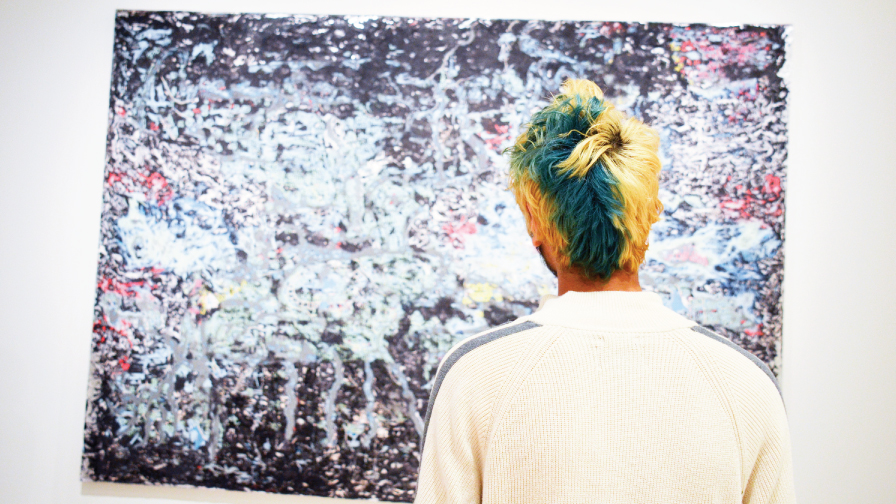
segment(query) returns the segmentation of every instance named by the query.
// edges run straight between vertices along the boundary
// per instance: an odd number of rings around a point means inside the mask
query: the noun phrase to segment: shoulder
[[[462,367],[469,367],[478,368],[475,361],[486,360],[491,363],[491,368],[500,368],[506,366],[508,361],[512,361],[525,347],[524,340],[531,336],[534,330],[541,328],[541,324],[525,319],[519,319],[513,322],[488,330],[463,340],[452,347],[441,360],[433,385],[430,402],[434,402],[440,390],[448,379],[460,375],[456,371]],[[469,377],[468,373],[463,374]]]
[[[761,360],[724,337],[698,325],[691,328],[694,344],[701,346],[707,362],[707,367],[711,368],[730,403],[741,454],[741,472],[744,485],[755,476],[757,466],[764,463],[782,467],[789,466],[789,432],[786,413],[778,382],[771,370]]]
[[[697,325],[691,328],[684,337],[693,350],[700,366],[728,405],[733,415],[746,460],[752,459],[748,454],[755,451],[769,435],[786,431],[786,412],[777,379],[767,365],[750,353],[721,335]]]
[[[477,334],[461,341],[452,347],[441,360],[437,373],[434,379],[427,408],[424,426],[424,434],[428,428],[437,402],[453,396],[460,396],[470,400],[472,395],[492,396],[501,382],[501,377],[509,374],[520,357],[527,350],[530,339],[536,336],[542,325],[524,318]]]
[[[766,385],[771,384],[780,397],[780,387],[775,375],[763,361],[745,349],[723,336],[700,325],[694,325],[690,330],[690,337],[696,346],[710,355],[713,361],[725,371],[739,375],[748,375],[752,377],[758,382]]]
[[[436,381],[441,376],[446,375],[451,368],[459,361],[466,356],[473,353],[498,350],[498,345],[492,345],[486,348],[488,344],[535,329],[542,327],[542,325],[527,319],[518,319],[518,320],[487,330],[465,339],[454,345],[441,360]]]

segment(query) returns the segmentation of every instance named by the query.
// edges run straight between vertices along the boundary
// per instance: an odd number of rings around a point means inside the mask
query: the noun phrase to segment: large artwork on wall
[[[725,335],[779,370],[786,144],[785,28],[622,23],[320,16],[119,12],[116,24],[90,382],[85,427],[83,477],[90,480],[185,485],[397,501],[413,500],[424,412],[438,360],[457,340],[531,312],[557,285],[532,247],[507,184],[505,150],[533,110],[544,105],[568,76],[594,79],[620,108],[656,127],[661,134],[663,220],[655,225],[641,283],[662,296],[668,306]]]

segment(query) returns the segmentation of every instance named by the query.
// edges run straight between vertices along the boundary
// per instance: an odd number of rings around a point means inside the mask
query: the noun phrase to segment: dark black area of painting
[[[271,407],[287,384],[281,373],[285,364],[273,358],[248,371],[262,393],[253,397],[241,396],[232,376],[212,380],[211,414],[222,420],[223,444],[213,458],[207,449],[196,450],[177,437],[149,443],[119,436],[113,405],[119,404],[109,366],[95,362],[100,387],[89,400],[84,450],[86,473],[96,480],[134,483],[183,484],[231,489],[400,501],[413,500],[418,461],[419,436],[411,420],[391,425],[387,432],[373,437],[369,448],[350,448],[340,427],[332,444],[318,421],[324,417],[324,397],[333,382],[333,363],[292,362],[298,372],[296,419],[300,419],[290,440],[283,435],[283,409]],[[307,18],[307,22],[255,15],[213,15],[134,12],[118,14],[110,108],[120,101],[129,102],[144,84],[138,68],[161,73],[185,71],[187,81],[217,80],[275,87],[291,72],[285,65],[270,73],[248,71],[247,65],[234,65],[234,59],[250,55],[287,61],[322,59],[342,61],[344,51],[370,60],[353,69],[334,64],[306,74],[304,78],[336,84],[340,92],[370,106],[370,113],[383,116],[407,116],[408,110],[371,99],[376,95],[419,92],[394,81],[395,68],[386,64],[387,59],[401,63],[401,71],[422,79],[429,78],[440,69],[447,52],[453,49],[460,71],[457,80],[492,73],[498,68],[499,36],[507,32],[519,34],[527,24],[519,21],[483,21],[471,29],[459,27],[464,20],[412,20],[381,18],[366,20],[360,29],[340,17]],[[605,69],[605,93],[611,98],[620,91],[616,86],[636,81],[643,99],[650,92],[666,93],[671,83],[685,78],[673,70],[668,47],[671,24],[628,25],[619,35],[636,50],[618,55]],[[99,277],[124,282],[144,282],[164,301],[170,331],[176,332],[175,322],[187,316],[199,320],[212,314],[188,315],[189,301],[179,278],[147,269],[122,275],[126,268],[109,222],[129,211],[125,198],[107,191],[105,198]],[[402,306],[405,316],[397,333],[387,338],[390,355],[406,375],[419,411],[425,411],[428,394],[424,351],[408,333],[410,315],[416,311],[428,319],[458,316],[459,299],[441,298],[433,304]],[[542,23],[528,33],[551,49],[577,60],[602,60],[614,43],[609,37],[599,37],[582,46],[575,42],[577,30],[585,23]],[[351,424],[351,411],[364,410],[364,364],[344,354],[344,384],[339,390],[339,403],[350,407],[337,412],[336,426]],[[128,345],[141,343],[137,332],[130,343],[107,324],[97,322],[94,327],[94,355],[113,363],[127,355]],[[786,94],[778,74],[782,61],[762,69],[732,64],[722,70],[732,79],[764,76],[769,84],[768,95],[784,101]],[[549,75],[566,71],[558,65],[544,65],[514,45],[505,61],[523,80],[533,72]],[[134,34],[147,28],[172,29],[170,46],[152,46],[133,61]],[[191,377],[176,377],[161,364],[130,363],[127,371],[165,380],[178,395]],[[401,392],[383,361],[371,363],[379,397],[386,401],[401,402]],[[425,161],[414,139],[431,135],[428,122],[411,123],[400,145],[382,146],[406,153],[416,161]],[[752,288],[777,299],[782,274],[779,266],[764,272],[765,265],[745,261],[739,267],[756,269],[764,280]],[[770,363],[775,358],[774,347],[720,327],[713,327]],[[308,243],[326,247],[326,238],[289,232],[275,236],[282,244]],[[190,47],[205,42],[217,42],[214,61],[208,66],[204,58],[188,58]],[[498,325],[517,317],[506,309],[491,307],[483,311],[489,324]],[[783,47],[782,29],[741,27],[742,32],[760,31]],[[342,343],[338,326],[321,335],[322,346]],[[500,92],[478,106],[499,109],[508,98]],[[231,232],[240,226],[237,216],[224,216]],[[351,253],[370,245],[362,242],[343,245]],[[763,316],[780,319],[777,301]],[[236,103],[258,109],[265,104],[236,99]],[[172,141],[189,147],[189,136],[183,135]],[[342,117],[352,112],[337,107],[329,112]],[[666,53],[650,52],[657,47],[666,47]],[[183,112],[193,105],[174,105]],[[783,227],[773,230],[783,240]],[[104,320],[98,306],[95,320]],[[388,53],[401,50],[400,57]]]
[[[307,423],[296,427],[293,438],[285,441],[281,429],[274,428],[285,424],[281,409],[270,407],[286,383],[275,375],[281,364],[269,363],[258,367],[254,372],[264,392],[260,399],[231,394],[215,396],[214,413],[230,419],[224,426],[223,446],[212,461],[205,451],[191,450],[178,440],[161,443],[129,445],[131,440],[113,435],[117,425],[113,413],[101,405],[94,417],[96,432],[85,440],[85,452],[89,454],[88,462],[98,480],[131,483],[187,484],[237,490],[250,490],[324,496],[334,496],[334,488],[353,489],[347,495],[376,494],[380,500],[412,501],[417,462],[413,444],[406,451],[399,451],[406,439],[417,437],[411,423],[392,426],[387,435],[374,438],[368,453],[341,449],[339,445],[324,446],[326,432]],[[303,389],[328,388],[333,380],[332,364],[318,365],[298,365],[300,380],[298,387]],[[360,384],[364,379],[363,363],[350,362],[345,364],[346,383],[340,393],[345,403],[360,402],[363,397]],[[305,394],[295,414],[297,418],[315,419],[323,416],[322,398]],[[386,386],[379,392],[387,397],[402,393],[388,387],[387,368],[374,364],[374,372]],[[214,383],[214,390],[230,391],[233,383]],[[106,386],[100,393],[108,398],[114,392]],[[227,461],[227,472],[215,461]],[[300,468],[296,463],[297,458],[304,462]]]

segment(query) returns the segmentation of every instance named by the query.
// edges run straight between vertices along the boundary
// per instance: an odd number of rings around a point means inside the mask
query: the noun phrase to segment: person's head
[[[608,279],[617,270],[635,273],[644,259],[650,226],[658,220],[663,207],[658,198],[658,176],[662,166],[658,157],[659,135],[637,119],[627,117],[606,100],[597,84],[587,80],[567,80],[560,92],[548,106],[534,114],[510,152],[510,186],[524,215],[530,235],[537,235],[538,240],[552,249],[559,262],[554,267],[569,270],[589,280]]]

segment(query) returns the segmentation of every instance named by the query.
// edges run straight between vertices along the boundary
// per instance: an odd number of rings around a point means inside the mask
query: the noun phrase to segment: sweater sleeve
[[[482,474],[480,457],[482,442],[472,396],[467,391],[459,369],[452,369],[443,383],[436,398],[429,421],[421,462],[415,504],[471,504],[481,502]]]
[[[793,484],[790,435],[782,400],[776,394],[767,401],[766,407],[758,407],[754,415],[746,414],[742,416],[745,436],[743,450],[747,480],[744,489],[743,500],[744,504],[790,504],[796,502]]]
[[[741,376],[733,385],[738,416],[737,422],[741,444],[743,471],[743,504],[790,504],[795,502],[789,429],[783,401],[774,383],[766,376],[756,372]]]

